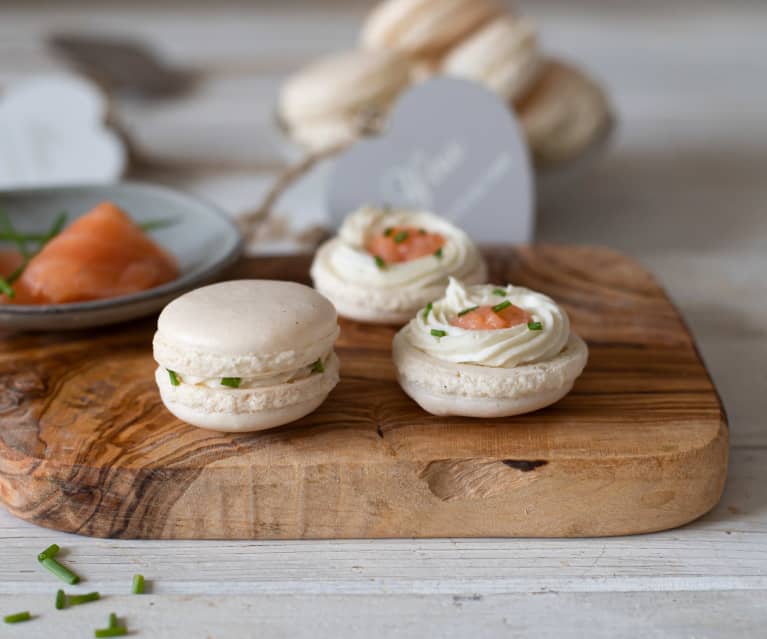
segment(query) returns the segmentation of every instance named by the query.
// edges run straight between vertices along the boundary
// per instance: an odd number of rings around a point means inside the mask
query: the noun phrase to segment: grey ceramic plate
[[[25,330],[64,330],[99,326],[141,317],[158,311],[169,301],[186,291],[213,280],[219,273],[237,260],[242,248],[241,235],[226,215],[213,206],[190,196],[164,187],[135,183],[110,185],[26,189],[0,192],[0,208],[8,214],[15,227],[21,232],[32,233],[44,232],[62,211],[67,212],[70,221],[86,213],[99,203],[108,200],[123,208],[137,223],[161,219],[173,219],[175,224],[151,232],[152,238],[176,257],[181,275],[174,281],[139,293],[102,300],[54,305],[22,305],[0,304],[0,327]],[[1,241],[0,247],[7,248]]]

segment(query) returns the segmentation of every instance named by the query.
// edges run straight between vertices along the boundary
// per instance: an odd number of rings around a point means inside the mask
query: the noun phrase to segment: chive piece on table
[[[13,624],[27,621],[31,619],[31,614],[27,611],[21,612],[5,616],[3,619],[5,623],[9,624]]]
[[[447,335],[447,332],[443,330],[439,329],[431,329],[430,334],[435,337],[439,338],[443,337]]]
[[[58,578],[68,584],[73,585],[78,583],[80,579],[77,575],[61,564],[55,559],[51,557],[47,557],[40,561],[41,565]]]
[[[312,365],[311,363],[311,373],[323,373],[325,369],[322,360],[318,358]]]
[[[377,267],[381,270],[385,269],[386,265],[386,262],[379,256],[375,255],[374,258],[375,263]]]
[[[426,306],[423,312],[423,319],[426,320],[433,307],[433,303],[429,302]]]
[[[117,616],[116,613],[112,612],[109,616],[108,628],[114,628],[119,627],[119,621]]]
[[[132,586],[132,594],[144,594],[145,588],[145,581],[144,576],[140,574],[133,575]]]
[[[496,313],[498,313],[511,306],[512,305],[510,301],[506,300],[492,307],[492,311]]]
[[[80,595],[69,595],[69,605],[74,606],[96,601],[100,599],[100,592],[93,592]]]
[[[63,610],[66,606],[66,596],[63,590],[59,589],[56,594],[55,603],[55,608],[58,610]]]
[[[116,637],[123,636],[127,635],[127,628],[124,626],[116,626],[112,627],[94,630],[94,635],[97,639],[100,638]]]
[[[441,259],[443,256],[443,249],[440,247],[435,251],[433,255],[436,257]]]
[[[49,557],[52,558],[56,556],[60,550],[60,547],[56,544],[52,544],[44,550],[38,554],[38,560],[41,561]]]
[[[532,321],[527,324],[529,330],[531,330],[538,331],[543,329],[542,322]]]
[[[222,386],[226,386],[232,388],[239,388],[241,384],[242,380],[240,377],[223,377],[220,382]]]
[[[462,316],[467,314],[479,308],[479,306],[473,306],[462,310],[456,314],[459,316]]]
[[[171,385],[175,386],[179,386],[180,385],[180,381],[178,375],[175,371],[168,369],[167,368],[167,372],[168,372]]]
[[[505,289],[501,288],[494,288],[492,292],[492,294],[503,297],[505,297],[507,293]]]
[[[409,234],[407,230],[402,230],[395,235],[394,240],[395,243],[400,243],[408,239]]]

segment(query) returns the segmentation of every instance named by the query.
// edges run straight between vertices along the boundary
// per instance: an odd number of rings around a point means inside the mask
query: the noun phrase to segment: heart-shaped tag
[[[328,209],[332,221],[337,224],[350,212],[364,204],[425,209],[443,216],[463,228],[477,241],[493,243],[523,243],[531,240],[534,226],[534,195],[531,160],[522,132],[510,110],[495,94],[475,83],[457,78],[439,77],[417,85],[402,96],[389,116],[386,130],[378,136],[361,140],[337,158],[328,185]]]
[[[126,151],[120,138],[105,125],[106,101],[100,91],[92,84],[75,76],[58,75],[38,77],[10,87],[0,100],[0,189],[33,186],[48,186],[78,183],[96,183],[113,181],[120,177],[126,165]]]

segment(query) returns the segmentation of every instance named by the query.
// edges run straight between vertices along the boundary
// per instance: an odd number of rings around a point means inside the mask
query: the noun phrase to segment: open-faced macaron
[[[191,291],[168,304],[160,315],[153,345],[157,363],[156,380],[164,405],[179,419],[202,428],[229,432],[261,430],[292,422],[315,410],[339,381],[339,364],[332,347],[339,333],[336,311],[330,302],[314,290],[299,283],[267,280],[239,280],[214,284]]]
[[[552,404],[566,395],[586,364],[588,352],[585,342],[571,330],[567,313],[549,297],[526,288],[509,285],[504,287],[489,285],[466,286],[452,278],[444,297],[425,306],[394,338],[393,357],[402,389],[425,410],[436,415],[458,415],[480,417],[503,417],[529,412]]]
[[[443,295],[450,275],[471,283],[485,281],[486,265],[477,248],[467,234],[443,218],[428,212],[364,207],[345,218],[338,235],[319,247],[311,268],[311,274],[315,287],[332,301],[340,315],[363,322],[401,324],[407,322],[415,312],[429,301]]]

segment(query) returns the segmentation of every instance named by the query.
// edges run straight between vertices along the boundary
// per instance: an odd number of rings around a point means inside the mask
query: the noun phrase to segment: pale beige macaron
[[[491,21],[448,52],[442,63],[442,71],[447,74],[470,79],[480,83],[497,93],[506,101],[514,102],[526,93],[537,80],[544,64],[538,46],[536,27],[532,20],[506,15]]]
[[[554,59],[549,59],[532,88],[515,106],[537,165],[543,167],[561,164],[577,158],[602,141],[611,130],[613,119],[609,103],[604,90],[586,74],[575,67]]]
[[[434,59],[489,21],[502,13],[503,9],[497,0],[385,0],[369,14],[362,29],[361,42],[366,49],[387,49],[399,51],[415,58]]]
[[[227,432],[256,431],[292,422],[315,410],[339,381],[339,362],[332,348],[339,333],[335,308],[327,299],[309,287],[297,283],[269,280],[238,280],[211,285],[190,292],[169,303],[160,315],[153,343],[154,357],[158,365],[155,376],[162,400],[168,410],[181,420],[198,427]]]
[[[291,137],[308,149],[319,150],[351,142],[386,113],[393,102],[411,80],[411,63],[406,57],[392,51],[354,50],[327,56],[309,65],[288,79],[280,91],[278,111],[279,119]]]

